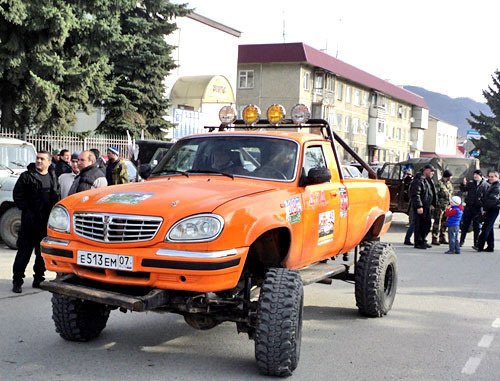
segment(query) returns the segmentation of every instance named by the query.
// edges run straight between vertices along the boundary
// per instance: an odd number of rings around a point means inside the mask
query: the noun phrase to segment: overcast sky
[[[242,32],[239,44],[281,43],[285,32],[285,42],[303,42],[317,49],[326,49],[328,54],[397,85],[414,85],[454,97],[469,97],[484,103],[482,91],[492,84],[491,76],[500,66],[500,49],[498,45],[500,0],[423,0],[415,1],[393,0],[341,0],[301,0],[192,0],[187,3],[198,13]]]

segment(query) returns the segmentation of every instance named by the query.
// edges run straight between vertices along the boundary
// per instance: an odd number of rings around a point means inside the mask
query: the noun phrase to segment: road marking
[[[492,324],[492,327],[495,328],[500,328],[500,318],[496,318]]]
[[[481,357],[473,357],[469,358],[469,359],[465,365],[462,370],[462,373],[470,375],[472,375],[474,374],[482,359],[482,355]]]
[[[494,338],[494,335],[484,335],[478,344],[478,347],[489,348]]]

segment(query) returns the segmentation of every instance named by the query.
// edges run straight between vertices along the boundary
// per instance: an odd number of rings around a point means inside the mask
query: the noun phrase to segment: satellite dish
[[[410,122],[413,123],[415,122],[415,119],[412,117],[410,117]]]

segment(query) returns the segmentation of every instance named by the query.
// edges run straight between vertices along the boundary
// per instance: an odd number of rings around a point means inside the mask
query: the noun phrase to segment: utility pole
[[[283,9],[283,26],[282,31],[283,39],[283,43],[287,42],[286,41],[285,23],[285,12]]]

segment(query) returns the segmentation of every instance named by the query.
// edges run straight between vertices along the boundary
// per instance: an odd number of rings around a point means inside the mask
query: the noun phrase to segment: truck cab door
[[[403,169],[401,164],[386,163],[380,171],[379,174],[379,178],[384,179],[389,189],[390,193],[390,210],[393,212],[407,212],[408,205],[408,201],[405,202],[404,195]]]
[[[343,247],[346,235],[347,219],[341,216],[341,200],[343,207],[347,208],[345,201],[347,193],[345,188],[340,179],[338,170],[331,146],[323,143],[305,145],[301,171],[305,177],[312,168],[329,168],[331,175],[331,180],[320,184],[312,184],[302,187],[303,223],[303,243],[301,259],[302,265],[315,262],[321,259],[331,257],[339,253]]]

